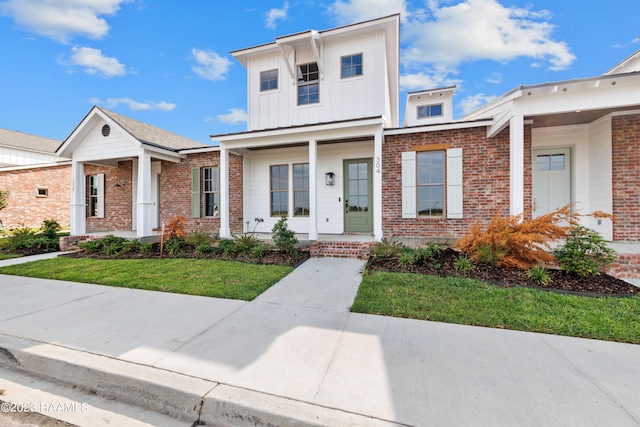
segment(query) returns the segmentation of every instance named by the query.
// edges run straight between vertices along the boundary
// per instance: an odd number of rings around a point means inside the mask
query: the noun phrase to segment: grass
[[[243,263],[213,260],[175,259],[158,260],[154,259],[134,259],[112,260],[58,257],[53,259],[38,261],[0,268],[0,274],[5,274],[106,285],[112,286],[195,295],[244,300],[251,301],[294,269],[292,267],[268,265],[248,265]]]
[[[594,298],[564,294],[523,287],[503,288],[466,278],[427,276],[422,275],[375,272],[364,277],[351,310],[356,312],[470,325],[526,331],[640,344],[640,296],[626,297],[606,297]]]
[[[0,251],[0,260],[11,259],[11,258],[15,258],[19,257],[19,255],[7,253],[1,253]]]

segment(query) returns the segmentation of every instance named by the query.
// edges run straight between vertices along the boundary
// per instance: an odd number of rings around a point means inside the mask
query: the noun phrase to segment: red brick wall
[[[486,224],[495,214],[508,215],[510,204],[509,128],[505,129],[496,138],[487,139],[485,127],[386,136],[383,146],[383,232],[385,237],[411,237],[456,239],[466,233],[471,225],[475,223]],[[464,219],[430,218],[402,219],[402,178],[401,152],[413,151],[414,147],[435,144],[448,144],[449,148],[463,148],[463,203]],[[531,128],[527,125],[525,129],[525,211],[530,209],[531,193]]]
[[[10,191],[7,206],[0,213],[0,219],[6,229],[21,227],[40,227],[44,219],[53,219],[63,226],[68,226],[70,222],[70,199],[71,177],[71,165],[26,169],[0,172],[0,189]],[[48,192],[48,197],[37,197],[38,188],[46,188]]]
[[[188,231],[199,230],[218,233],[220,228],[220,218],[211,217],[191,218],[191,170],[195,167],[219,167],[219,152],[189,154],[186,159],[179,163],[163,162],[161,177],[161,221],[166,223],[176,216],[181,215],[188,219]],[[242,157],[230,154],[229,158],[230,218],[230,226],[232,233],[241,233],[243,229],[243,162]]]
[[[120,161],[117,168],[85,164],[84,171],[87,177],[86,186],[86,202],[87,206],[86,213],[86,226],[87,232],[103,231],[132,230],[132,191],[134,191],[132,184],[132,161]],[[104,199],[105,201],[104,218],[89,217],[89,200],[88,196],[89,190],[88,175],[104,174]],[[114,187],[116,182],[125,185],[118,187]]]
[[[613,230],[613,240],[618,241],[635,241],[640,240],[640,115],[634,115],[612,117],[612,151],[613,173],[613,214],[615,218]]]

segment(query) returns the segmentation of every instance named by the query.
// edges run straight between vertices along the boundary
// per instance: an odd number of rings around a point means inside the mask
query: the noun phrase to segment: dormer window
[[[437,104],[433,105],[417,106],[417,115],[418,119],[434,117],[439,117],[443,115],[443,104]]]
[[[298,81],[298,105],[305,105],[315,103],[319,103],[319,71],[317,63],[311,63],[297,66]]]
[[[341,58],[341,77],[342,79],[351,77],[360,76],[363,74],[362,58],[362,54],[355,54],[357,55],[345,56]]]
[[[260,91],[266,91],[273,90],[278,88],[278,69],[271,70],[260,72]]]

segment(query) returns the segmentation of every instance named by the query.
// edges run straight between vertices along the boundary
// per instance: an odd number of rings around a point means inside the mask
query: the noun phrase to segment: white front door
[[[571,148],[549,148],[547,149],[539,149],[533,150],[533,211],[532,216],[537,217],[551,212],[572,202],[571,187]]]

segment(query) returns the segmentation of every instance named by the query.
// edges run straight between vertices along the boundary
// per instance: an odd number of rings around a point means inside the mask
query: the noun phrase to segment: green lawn
[[[19,255],[12,254],[6,253],[0,253],[0,260],[15,258],[19,257]]]
[[[0,274],[7,274],[105,285],[195,295],[251,301],[294,269],[292,267],[265,265],[260,265],[214,260],[180,259],[138,259],[104,260],[100,259],[59,257],[56,258],[0,268]]]
[[[351,311],[417,319],[527,331],[640,344],[640,296],[626,297],[606,297],[594,298],[563,294],[522,287],[502,288],[481,282],[463,278],[427,276],[422,275],[375,272],[364,277]]]

